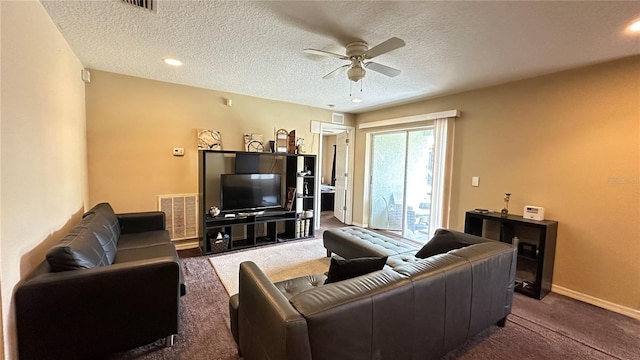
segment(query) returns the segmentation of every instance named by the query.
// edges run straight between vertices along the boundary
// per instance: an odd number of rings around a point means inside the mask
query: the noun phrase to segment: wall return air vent
[[[337,124],[344,125],[345,121],[344,120],[344,114],[334,113],[332,113],[332,122],[333,124]]]
[[[148,10],[152,12],[157,13],[157,1],[159,0],[121,0],[125,3],[141,8]]]

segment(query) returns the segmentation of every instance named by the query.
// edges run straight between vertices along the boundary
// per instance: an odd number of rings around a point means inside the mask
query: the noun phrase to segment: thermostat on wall
[[[544,220],[544,207],[542,207],[526,205],[523,212],[523,217],[526,219],[536,220],[540,221]]]

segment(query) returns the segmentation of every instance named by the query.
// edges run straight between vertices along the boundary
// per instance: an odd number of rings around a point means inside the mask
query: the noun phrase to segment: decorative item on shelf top
[[[504,207],[501,211],[501,215],[506,217],[507,215],[508,217],[508,205],[510,198],[511,194],[509,193],[505,193],[504,202]]]
[[[215,130],[197,129],[198,149],[215,150],[222,150],[221,135],[220,131]]]
[[[296,152],[296,141],[295,130],[293,130],[289,132],[288,139],[288,145],[287,152],[293,154],[297,153]]]
[[[304,148],[304,138],[297,138],[296,141],[296,153],[299,154],[303,154],[305,153]]]
[[[220,214],[220,209],[218,207],[214,206],[213,206],[209,208],[208,212],[211,217],[214,217]]]
[[[275,132],[275,151],[273,152],[279,152],[277,153],[283,152],[287,153],[288,139],[288,131],[284,129],[280,129],[276,131]]]
[[[249,152],[264,152],[264,138],[262,134],[244,133],[245,150]]]

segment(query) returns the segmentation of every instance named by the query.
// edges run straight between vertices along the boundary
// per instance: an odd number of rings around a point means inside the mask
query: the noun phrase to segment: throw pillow
[[[351,259],[340,259],[332,257],[329,270],[325,284],[332,283],[348,279],[367,274],[374,271],[381,270],[387,262],[387,256],[382,257],[367,257]]]
[[[433,238],[418,251],[415,255],[415,257],[424,259],[431,256],[447,252],[477,243],[482,241],[482,239],[472,235],[444,229],[437,229]]]

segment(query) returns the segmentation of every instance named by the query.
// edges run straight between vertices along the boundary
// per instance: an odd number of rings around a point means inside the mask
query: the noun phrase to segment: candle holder
[[[506,217],[508,216],[508,205],[510,198],[511,193],[505,193],[504,202],[504,207],[501,211],[501,216]]]

